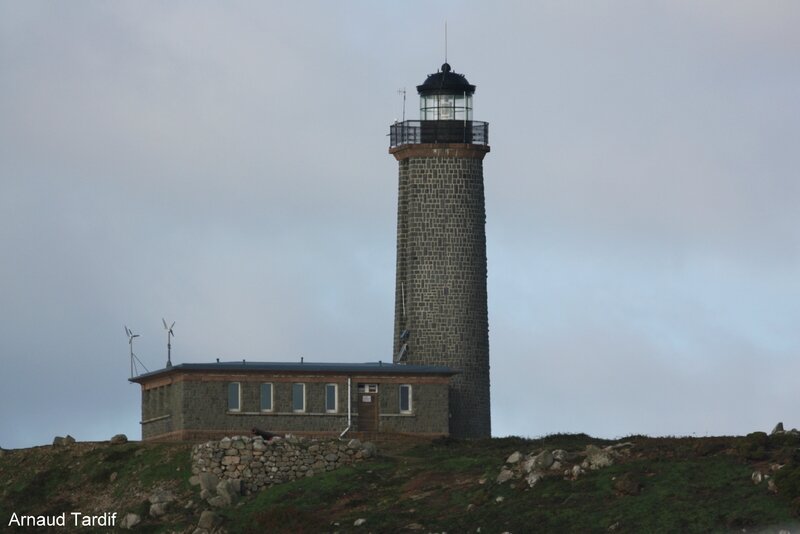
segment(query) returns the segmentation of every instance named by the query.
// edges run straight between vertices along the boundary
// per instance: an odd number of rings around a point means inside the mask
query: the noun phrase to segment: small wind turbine
[[[137,334],[135,334],[125,325],[125,332],[129,340],[130,354],[131,378],[139,374],[138,370],[137,361],[146,372],[150,372],[146,367],[136,355],[133,351],[133,340],[138,337],[141,337]]]
[[[166,367],[171,368],[172,367],[171,358],[171,338],[174,337],[173,328],[175,324],[173,320],[172,324],[168,326],[166,321],[163,317],[162,322],[164,328],[167,332],[167,337],[168,357]]]

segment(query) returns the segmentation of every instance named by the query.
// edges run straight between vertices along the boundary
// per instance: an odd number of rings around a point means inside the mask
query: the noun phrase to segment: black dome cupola
[[[464,75],[453,72],[451,67],[448,63],[444,63],[439,72],[429,75],[423,84],[417,86],[418,93],[422,96],[441,94],[451,94],[456,93],[461,94],[465,93],[472,95],[475,91],[475,86],[470,84]]]
[[[475,91],[475,86],[470,84],[464,75],[453,72],[451,67],[448,63],[444,63],[439,71],[428,76],[423,84],[416,86],[420,97],[420,120],[472,120],[472,96]]]

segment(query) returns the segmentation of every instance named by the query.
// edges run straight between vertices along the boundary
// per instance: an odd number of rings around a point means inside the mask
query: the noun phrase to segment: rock
[[[767,489],[772,493],[778,493],[778,489],[774,481],[775,480],[770,479],[767,483]]]
[[[614,484],[614,488],[619,494],[626,495],[638,495],[641,491],[642,485],[638,477],[632,473],[626,473],[616,478]]]
[[[550,451],[546,450],[535,457],[534,462],[534,466],[543,469],[549,469],[555,461],[553,455]]]
[[[227,449],[231,447],[231,439],[227,437],[220,439],[219,445],[219,449]]]
[[[498,503],[502,503],[504,501],[504,497],[503,496],[499,496],[494,500]]]
[[[199,474],[199,482],[201,490],[216,491],[217,486],[219,483],[219,478],[211,473],[205,472]]]
[[[149,496],[148,501],[152,504],[164,504],[172,502],[176,500],[176,497],[169,491],[161,489],[157,489]]]
[[[515,464],[519,462],[522,456],[520,452],[519,453],[518,451],[513,453],[507,458],[506,463],[511,464]]]
[[[200,479],[199,475],[194,475],[189,477],[189,484],[192,486],[196,486],[200,485]]]
[[[514,474],[513,471],[506,469],[502,469],[496,479],[497,484],[502,484],[513,478]]]
[[[109,477],[109,481],[110,483],[114,483],[117,479],[118,477],[118,473],[113,471]]]
[[[527,482],[529,487],[533,487],[540,481],[544,478],[542,474],[537,472],[532,472],[527,476],[526,481]]]
[[[217,485],[216,490],[217,494],[225,499],[228,505],[233,503],[241,494],[241,479],[227,479],[222,481]]]
[[[356,520],[355,519],[354,526],[356,526],[356,527],[364,525],[367,521],[367,520],[363,518],[360,518]]]
[[[128,442],[128,437],[124,434],[117,434],[112,437],[109,444],[114,445],[123,444]]]
[[[75,439],[72,436],[68,435],[66,437],[56,436],[53,441],[53,446],[59,447],[63,446],[67,446],[75,443]]]
[[[561,462],[557,461],[555,461],[550,468],[551,470],[555,471],[559,471],[562,469],[562,465]]]
[[[358,450],[362,447],[362,443],[357,439],[351,439],[348,443],[347,445],[348,449],[354,450]]]
[[[197,526],[198,528],[207,530],[211,530],[217,526],[221,521],[221,519],[219,515],[213,511],[207,510],[202,512]]]
[[[213,492],[212,491],[207,489],[203,489],[200,493],[200,498],[204,500],[207,500],[215,496]]]
[[[166,514],[169,503],[163,502],[159,502],[161,503],[156,503],[151,505],[149,512],[150,516],[155,517],[160,517]]]
[[[759,471],[754,471],[751,476],[751,481],[752,479],[753,483],[757,485],[761,483],[763,479],[763,474]]]
[[[415,531],[424,530],[425,528],[424,526],[418,523],[410,523],[403,528],[406,530]]]
[[[369,458],[375,456],[377,453],[377,448],[374,443],[370,442],[363,442],[363,448],[364,458]]]
[[[583,474],[583,468],[578,465],[574,465],[571,472],[572,477],[577,479],[579,475]]]
[[[122,519],[119,524],[119,527],[123,529],[131,529],[135,526],[139,524],[141,520],[140,516],[134,513],[127,513]]]
[[[566,462],[568,458],[568,454],[565,450],[557,449],[559,450],[554,450],[552,454],[555,461],[564,462]]]
[[[613,452],[609,449],[601,449],[593,445],[588,445],[586,448],[587,461],[590,469],[594,470],[613,465]]]
[[[778,422],[771,432],[771,435],[781,434],[784,433],[784,427],[782,422]]]
[[[207,502],[213,507],[220,508],[229,505],[230,503],[225,497],[219,495],[209,498]]]

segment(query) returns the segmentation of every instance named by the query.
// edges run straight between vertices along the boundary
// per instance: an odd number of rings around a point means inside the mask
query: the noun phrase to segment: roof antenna
[[[400,96],[401,94],[403,98],[402,115],[402,121],[405,122],[406,97],[406,89],[405,87],[397,91]]]
[[[172,368],[171,357],[171,337],[174,337],[173,329],[175,322],[173,321],[170,327],[162,316],[162,323],[164,328],[167,332],[167,337],[168,357],[167,361],[166,368]]]
[[[445,20],[445,63],[447,63],[447,20]]]
[[[125,325],[125,332],[129,340],[130,352],[130,360],[131,378],[139,375],[137,363],[147,372],[149,371],[135,354],[133,351],[133,342],[134,338],[141,337],[137,334],[135,334]]]

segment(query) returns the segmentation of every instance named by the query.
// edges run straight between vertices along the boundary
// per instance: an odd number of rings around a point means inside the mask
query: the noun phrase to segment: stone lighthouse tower
[[[457,437],[487,437],[491,434],[488,323],[486,277],[485,209],[482,160],[488,151],[488,123],[472,120],[474,88],[462,74],[456,74],[446,62],[438,72],[430,75],[417,89],[420,96],[420,119],[397,122],[390,127],[390,152],[399,163],[396,287],[394,337],[394,361],[400,363],[449,366],[461,372],[453,378],[450,391],[450,434]]]

